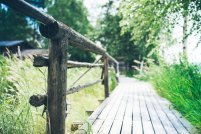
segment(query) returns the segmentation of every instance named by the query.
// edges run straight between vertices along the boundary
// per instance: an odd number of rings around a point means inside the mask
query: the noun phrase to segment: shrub
[[[152,82],[152,83],[159,94],[168,99],[169,99],[174,107],[183,114],[183,116],[187,118],[193,125],[197,127],[200,132],[201,128],[201,112],[200,114],[201,108],[201,75],[198,66],[183,62],[179,63],[181,64],[177,64],[169,65],[163,64],[159,66],[153,65],[151,66],[143,79],[147,79]]]

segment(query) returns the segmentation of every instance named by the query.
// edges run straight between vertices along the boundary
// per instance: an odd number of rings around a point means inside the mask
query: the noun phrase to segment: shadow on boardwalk
[[[132,78],[120,77],[120,82],[119,84],[109,98],[104,101],[89,118],[89,121],[92,125],[92,129],[94,134],[119,134],[117,133],[126,134],[143,134],[141,133],[148,134],[186,134],[195,133],[195,131],[188,121],[185,120],[178,112],[171,108],[171,104],[165,99],[161,97],[157,94],[153,88],[149,83],[136,80]]]

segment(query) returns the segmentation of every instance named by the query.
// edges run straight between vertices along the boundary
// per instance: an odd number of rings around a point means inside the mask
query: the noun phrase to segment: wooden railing
[[[30,104],[37,107],[43,105],[47,108],[46,112],[47,118],[47,134],[65,134],[65,122],[67,106],[66,99],[66,95],[76,92],[84,88],[95,84],[99,82],[103,82],[105,90],[105,97],[109,97],[109,88],[108,77],[109,61],[113,62],[115,66],[115,71],[118,77],[119,73],[119,65],[117,61],[106,52],[102,47],[98,46],[93,42],[66,25],[56,20],[51,16],[43,12],[26,2],[22,0],[0,0],[1,2],[10,7],[40,22],[41,23],[39,29],[42,35],[50,40],[48,57],[35,57],[34,62],[34,66],[37,67],[48,66],[48,87],[46,95],[33,95],[30,99]],[[103,72],[100,80],[98,80],[92,83],[88,83],[84,85],[80,85],[76,87],[73,87],[67,90],[67,68],[72,68],[75,67],[87,67],[90,69],[93,67],[103,67]],[[102,55],[102,59],[104,64],[90,63],[82,63],[78,62],[68,61],[67,56],[67,48],[68,44],[79,48],[85,50],[101,55]]]

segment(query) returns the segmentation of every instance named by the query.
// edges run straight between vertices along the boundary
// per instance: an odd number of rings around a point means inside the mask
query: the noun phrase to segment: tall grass
[[[178,64],[169,65],[163,64],[159,66],[152,65],[154,66],[150,67],[148,72],[146,73],[145,78],[151,81],[160,95],[164,96],[166,98],[171,101],[172,105],[197,128],[200,133],[201,131],[201,74],[197,66],[190,64],[186,62],[182,62]]]
[[[35,108],[31,106],[28,102],[31,95],[36,94],[45,94],[47,89],[47,68],[36,68],[32,66],[33,62],[29,59],[22,61],[14,57],[12,58],[7,58],[0,56],[0,118],[0,133],[5,134],[41,134],[45,132],[46,119],[42,115],[43,107]],[[67,101],[70,105],[69,109],[69,113],[67,117],[67,127],[69,131],[72,122],[77,121],[85,121],[88,116],[85,112],[85,110],[94,110],[99,104],[99,99],[103,99],[104,93],[103,85],[98,84],[91,87],[84,89],[77,93],[67,96]],[[95,81],[96,79],[100,79],[101,73],[101,69],[97,68],[91,70],[77,83],[74,85],[82,84]],[[73,83],[80,75],[86,71],[86,67],[81,69],[76,68],[74,69],[69,69],[68,72],[67,84],[68,88],[72,86]],[[110,78],[110,87],[114,88],[116,84],[113,71],[111,71],[112,74]]]
[[[1,80],[0,83],[0,96],[1,94],[0,103],[0,133],[5,134],[32,134],[39,133],[39,134],[44,132],[44,128],[39,124],[46,121],[41,117],[43,116],[37,116],[42,112],[38,112],[35,108],[30,107],[28,100],[31,95],[37,93],[42,93],[44,92],[40,90],[45,87],[44,86],[43,81],[41,81],[42,76],[41,74],[36,68],[32,67],[31,62],[30,60],[25,61],[21,61],[15,58],[5,58],[1,56],[0,57],[0,64],[1,62],[0,71]]]

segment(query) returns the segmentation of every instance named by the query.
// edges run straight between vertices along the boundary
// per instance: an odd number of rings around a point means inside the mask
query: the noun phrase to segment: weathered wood
[[[152,102],[150,98],[151,96],[150,97],[150,92],[146,92],[148,91],[144,92],[144,99],[147,106],[147,108],[149,112],[151,120],[154,130],[155,133],[166,134],[167,132],[165,130],[163,125],[158,117],[158,116],[152,104],[151,104]]]
[[[29,102],[32,106],[37,107],[41,106],[45,104],[46,106],[47,102],[47,95],[32,95],[29,100]],[[92,86],[101,82],[103,80],[97,80],[97,81],[89,83],[82,85],[78,85],[78,86],[67,89],[68,90],[64,93],[67,95],[80,91],[82,89]]]
[[[115,134],[120,132],[122,128],[123,124],[124,116],[126,111],[126,107],[128,99],[128,91],[125,87],[125,90],[122,90],[121,88],[123,88],[123,85],[118,86],[120,89],[122,91],[119,93],[123,94],[123,98],[121,99],[121,103],[115,116],[113,124],[110,130],[110,133]]]
[[[34,59],[33,66],[36,67],[40,67],[49,66],[49,61],[48,57],[40,56],[35,56]]]
[[[49,45],[49,57],[48,76],[48,103],[47,105],[48,109],[49,121],[50,125],[49,123],[50,128],[48,129],[48,133],[51,134],[64,134],[65,132],[65,127],[66,107],[66,91],[67,83],[66,85],[67,77],[67,67],[66,69],[67,63],[67,50],[68,40],[62,39],[52,39],[50,44]]]
[[[93,110],[87,110],[85,111],[88,116],[89,116],[95,111]]]
[[[96,111],[91,114],[87,122],[88,123],[86,123],[81,127],[79,129],[76,133],[77,134],[83,134],[88,132],[89,128],[91,128],[91,125],[94,124],[95,120],[98,119],[99,115],[102,114],[103,111],[108,104],[108,103],[112,103],[110,102],[115,101],[115,97],[116,99],[118,94],[119,95],[118,89],[116,89],[115,92],[112,92],[111,96],[105,99],[101,104],[96,110]]]
[[[111,96],[107,98],[107,103],[98,107],[98,109],[94,111],[93,116],[89,116],[89,121],[93,129],[93,133],[102,134],[108,134],[106,133],[114,134],[118,133],[125,134],[133,134],[137,133],[142,134],[148,134],[152,133],[156,134],[160,133],[163,134],[176,134],[180,133],[189,134],[185,129],[184,131],[184,126],[180,126],[184,123],[180,122],[176,116],[168,107],[167,102],[165,102],[155,94],[153,95],[154,91],[149,84],[128,78],[120,78],[120,83],[113,92]],[[85,123],[85,129],[81,128],[84,132],[88,132],[86,128],[87,128]],[[193,133],[190,130],[189,133]]]
[[[75,68],[83,67],[90,68],[99,67],[103,67],[103,64],[96,64],[92,63],[80,62],[72,61],[68,61],[67,63],[67,67],[69,68],[73,68],[77,67]]]
[[[69,61],[68,59],[67,64],[67,68],[78,68],[83,67],[90,68],[99,67],[103,67],[103,64],[98,64],[83,62]],[[33,66],[38,67],[42,67],[47,66],[49,65],[49,61],[48,57],[41,56],[38,56],[34,57],[34,59]]]
[[[82,89],[92,86],[101,82],[103,80],[97,80],[97,81],[89,83],[83,85],[79,85],[75,87],[70,88],[66,91],[66,95],[67,95],[80,91]]]
[[[97,45],[93,42],[77,32],[71,28],[64,24],[60,22],[54,22],[49,24],[43,25],[43,23],[40,27],[40,31],[43,36],[49,38],[55,38],[60,37],[69,39],[70,45],[83,49],[89,51],[93,52],[97,54],[104,55],[106,55],[106,51],[100,46]]]
[[[104,57],[104,88],[105,94],[105,98],[109,97],[109,85],[108,72],[108,58],[106,57]]]
[[[32,106],[37,107],[44,105],[47,105],[47,95],[32,95],[29,100],[29,102]]]
[[[118,96],[114,97],[115,96],[111,97],[114,99],[110,101],[112,102],[113,100],[113,103],[108,104],[109,108],[109,111],[107,110],[108,108],[105,107],[101,114],[100,116],[99,114],[99,118],[101,119],[104,119],[104,122],[99,131],[99,133],[109,134],[108,133],[110,132],[113,122],[114,124],[114,119],[116,116],[119,109],[120,107],[121,109],[120,105],[122,101],[121,100],[123,99],[124,95],[122,92],[121,94],[122,90],[119,90],[119,92],[116,92]]]
[[[41,11],[35,7],[23,0],[0,0],[0,2],[1,2],[10,7],[26,15],[35,19],[44,24],[47,24],[52,23],[56,21],[52,16],[48,15],[45,13]]]
[[[71,131],[74,131],[79,130],[77,129],[83,125],[83,122],[79,121],[75,121],[77,122],[73,122],[71,125]]]
[[[133,133],[142,134],[143,134],[142,124],[141,115],[140,108],[140,104],[138,95],[136,87],[132,90],[134,90],[134,98],[133,102],[134,100],[133,105]]]
[[[43,36],[49,38],[53,39],[56,38],[62,38],[69,39],[70,45],[83,49],[93,52],[97,54],[103,55],[107,57],[112,61],[117,64],[119,63],[111,56],[101,47],[97,45],[93,42],[85,37],[66,25],[62,23],[57,21],[51,16],[41,11],[35,7],[28,3],[22,0],[1,0],[1,2],[14,9],[21,12],[26,15],[35,19],[42,23],[40,27],[40,31]]]
[[[130,86],[127,87],[128,93],[128,99],[126,108],[124,118],[123,124],[121,132],[121,133],[125,134],[123,133],[127,134],[132,133],[132,117],[133,103],[133,97],[132,90]]]

